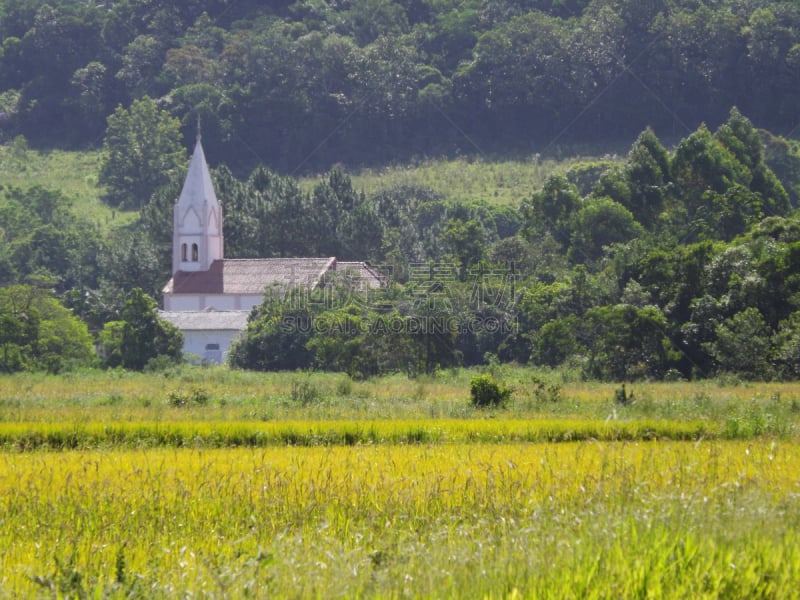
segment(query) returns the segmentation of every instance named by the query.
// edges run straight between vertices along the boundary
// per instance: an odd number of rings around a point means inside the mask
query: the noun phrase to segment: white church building
[[[380,274],[364,262],[339,262],[335,257],[305,258],[224,259],[223,215],[213,185],[199,135],[182,190],[174,209],[172,277],[163,289],[164,310],[159,312],[159,317],[175,325],[184,335],[184,356],[189,360],[219,363],[225,361],[230,345],[246,327],[249,311],[262,302],[267,288],[283,293],[298,288],[310,291],[323,284],[325,274],[346,270],[358,277],[360,285],[375,288],[383,285]]]

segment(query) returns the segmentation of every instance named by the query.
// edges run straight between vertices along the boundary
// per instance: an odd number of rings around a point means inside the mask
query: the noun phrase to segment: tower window
[[[184,262],[188,260],[187,255],[187,244],[183,243],[181,247],[181,260]]]
[[[196,244],[192,244],[192,262],[197,262],[199,259],[198,245]]]

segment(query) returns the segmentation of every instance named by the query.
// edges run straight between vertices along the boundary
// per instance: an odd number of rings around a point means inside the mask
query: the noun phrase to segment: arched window
[[[184,262],[188,260],[187,255],[187,244],[183,243],[181,247],[181,260]]]
[[[196,244],[192,244],[192,261],[196,263],[199,259],[198,245]]]

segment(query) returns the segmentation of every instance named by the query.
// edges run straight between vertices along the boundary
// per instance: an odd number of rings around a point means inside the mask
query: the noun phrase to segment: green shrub
[[[493,379],[491,375],[486,374],[473,377],[470,381],[471,401],[474,406],[482,408],[487,407],[499,407],[505,405],[510,397],[512,390],[506,387],[502,387]]]
[[[208,402],[210,398],[209,392],[203,388],[194,388],[187,392],[179,390],[170,391],[168,395],[168,404],[173,407],[185,407],[190,405],[201,406],[205,406]]]
[[[306,380],[298,380],[296,379],[292,381],[290,395],[292,402],[305,406],[316,404],[321,400],[323,395],[319,387],[310,381]]]

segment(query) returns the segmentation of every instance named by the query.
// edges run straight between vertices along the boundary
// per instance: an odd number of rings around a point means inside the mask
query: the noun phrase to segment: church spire
[[[180,271],[206,271],[214,261],[223,259],[223,240],[221,207],[216,196],[201,141],[200,123],[198,118],[197,140],[181,193],[174,210],[173,255],[173,273]]]

